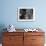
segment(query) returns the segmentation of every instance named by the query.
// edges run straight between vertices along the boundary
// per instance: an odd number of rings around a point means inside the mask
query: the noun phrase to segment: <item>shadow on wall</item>
[[[7,30],[5,30],[3,29],[7,27],[3,24],[0,24],[0,43],[2,43],[2,38],[3,34],[1,34]]]

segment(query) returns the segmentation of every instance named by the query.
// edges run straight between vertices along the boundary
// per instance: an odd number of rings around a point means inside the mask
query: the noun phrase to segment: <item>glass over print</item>
[[[35,19],[35,9],[34,8],[30,8],[29,6],[29,8],[25,7],[21,7],[19,8],[18,9],[18,21],[34,21]]]

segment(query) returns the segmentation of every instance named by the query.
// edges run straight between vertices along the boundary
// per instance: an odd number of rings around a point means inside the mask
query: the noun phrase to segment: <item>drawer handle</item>
[[[13,38],[8,38],[11,40],[13,40]]]
[[[11,38],[8,39],[13,40]]]
[[[35,40],[37,39],[33,39],[31,40]]]

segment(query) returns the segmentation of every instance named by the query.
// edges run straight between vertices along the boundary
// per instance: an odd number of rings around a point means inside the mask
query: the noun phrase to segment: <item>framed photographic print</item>
[[[18,17],[17,15],[18,19],[17,17],[18,21],[35,21],[35,8],[27,7],[19,7],[18,10]]]

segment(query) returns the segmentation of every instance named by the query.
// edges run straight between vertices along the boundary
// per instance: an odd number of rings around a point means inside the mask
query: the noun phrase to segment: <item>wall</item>
[[[46,5],[46,0],[0,0],[0,13],[1,11],[0,18],[0,25],[3,25],[3,27],[9,25],[9,24],[13,24],[16,28],[22,28],[20,29],[26,28],[30,28],[28,27],[32,28],[30,27],[34,28],[39,27],[39,26],[43,28],[46,28],[46,7],[45,3]],[[20,7],[34,7],[36,12],[35,11],[36,15],[35,13],[36,17],[36,20],[33,22],[18,22],[17,19],[17,8],[19,8]]]
[[[45,33],[46,31],[46,0],[0,0],[0,31],[2,31],[2,29],[6,27],[10,24],[12,24],[17,28],[23,29],[26,28],[30,28],[28,27],[32,28],[36,28],[39,27],[43,29],[44,29]],[[18,22],[17,19],[17,8],[19,7],[34,7],[36,12],[35,11],[36,15],[35,13],[36,17],[36,20],[33,22]]]

